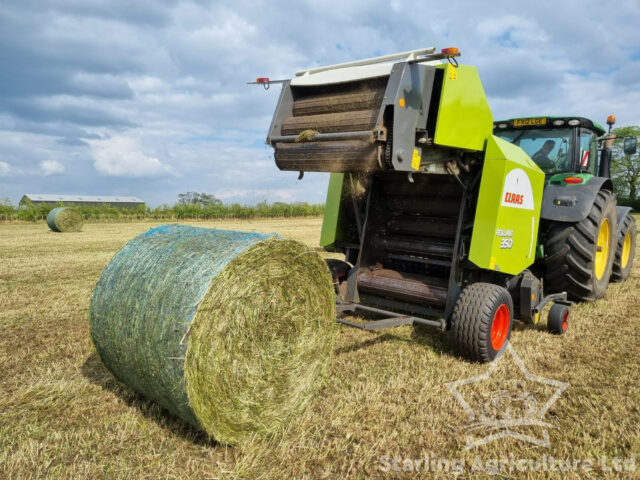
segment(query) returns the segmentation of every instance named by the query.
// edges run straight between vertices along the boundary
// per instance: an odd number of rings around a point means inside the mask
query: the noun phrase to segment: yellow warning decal
[[[493,270],[494,268],[495,270],[496,257],[491,257],[490,259],[490,263],[489,268]]]
[[[457,68],[450,64],[447,65],[448,78],[451,80],[457,80],[458,76],[457,75]]]
[[[414,170],[418,170],[420,166],[421,160],[421,156],[420,151],[416,148],[414,148],[413,152],[411,165]]]

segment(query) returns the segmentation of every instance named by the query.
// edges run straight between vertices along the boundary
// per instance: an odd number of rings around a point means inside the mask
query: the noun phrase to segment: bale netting
[[[82,229],[83,223],[83,216],[77,209],[69,207],[57,207],[50,211],[47,217],[47,223],[51,230],[55,232],[78,232]]]
[[[219,442],[233,444],[252,436],[273,433],[305,408],[326,377],[333,348],[335,313],[333,286],[327,266],[319,255],[303,244],[271,235],[173,225],[166,225],[151,230],[129,241],[107,265],[93,292],[90,309],[90,330],[95,347],[105,366],[121,381],[191,424],[202,429]]]

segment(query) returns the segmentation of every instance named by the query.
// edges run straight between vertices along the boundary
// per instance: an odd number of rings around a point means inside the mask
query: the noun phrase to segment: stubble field
[[[499,477],[540,478],[542,474],[560,478],[621,477],[637,478],[640,467],[640,262],[635,265],[630,280],[610,286],[605,300],[573,306],[570,331],[563,337],[549,335],[543,326],[516,328],[512,336],[513,355],[504,355],[484,382],[460,387],[468,404],[490,418],[492,408],[503,416],[515,401],[497,403],[494,393],[514,385],[531,407],[546,405],[561,381],[566,388],[540,417],[540,425],[512,425],[507,436],[467,450],[467,443],[497,432],[467,428],[478,420],[480,413],[472,420],[446,384],[486,373],[489,367],[468,362],[452,352],[444,334],[404,327],[373,334],[343,327],[338,332],[331,378],[306,412],[277,435],[233,447],[216,444],[115,380],[99,361],[90,341],[87,318],[90,294],[104,266],[124,243],[157,223],[87,224],[81,233],[55,234],[42,224],[0,224],[0,478],[155,478],[437,478],[462,473],[464,477],[484,477],[497,471]],[[316,246],[319,241],[321,218],[204,222],[193,223],[199,226],[277,233]],[[548,471],[554,459],[570,460],[570,471],[553,471]],[[558,381],[542,384],[533,377]],[[527,373],[518,367],[518,357]]]

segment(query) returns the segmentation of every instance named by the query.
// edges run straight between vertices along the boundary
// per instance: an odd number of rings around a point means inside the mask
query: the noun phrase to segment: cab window
[[[582,128],[580,131],[580,155],[579,159],[580,165],[580,169],[597,176],[597,135],[592,131]]]
[[[521,130],[508,130],[496,131],[495,135],[503,139],[521,147],[534,162],[547,174],[552,174],[573,170],[572,166],[573,158],[571,148],[571,129],[545,129],[541,130],[529,129]]]

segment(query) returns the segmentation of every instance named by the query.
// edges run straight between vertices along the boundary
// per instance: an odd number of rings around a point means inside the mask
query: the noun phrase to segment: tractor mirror
[[[636,153],[637,147],[637,138],[633,137],[628,137],[624,139],[624,144],[623,148],[625,156],[626,155],[632,155]]]

